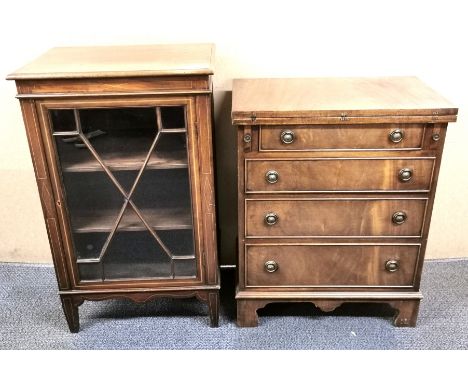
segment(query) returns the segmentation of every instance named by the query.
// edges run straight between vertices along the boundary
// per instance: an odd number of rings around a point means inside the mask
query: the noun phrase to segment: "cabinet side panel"
[[[250,126],[246,126],[242,128],[238,128],[237,136],[238,176],[238,249],[237,247],[238,255],[237,261],[238,275],[238,289],[243,290],[246,284],[245,281],[245,196],[244,192],[245,182],[245,168],[244,151],[250,151],[252,147],[252,131]],[[244,141],[244,135],[250,136],[250,139],[247,138],[247,142]]]
[[[214,185],[213,156],[211,112],[211,101],[209,96],[198,96],[196,104],[197,112],[198,146],[200,157],[200,164],[199,169],[200,173],[201,195],[203,230],[205,254],[206,278],[208,284],[219,284],[218,275],[217,242],[216,237],[216,211]]]
[[[65,263],[63,248],[61,244],[62,242],[57,222],[57,213],[46,162],[44,148],[41,138],[34,100],[21,100],[20,102],[25,126],[31,155],[36,179],[40,198],[44,216],[57,279],[60,290],[65,290],[70,288],[70,283]]]
[[[416,289],[419,290],[422,270],[428,238],[431,219],[439,174],[447,128],[448,123],[437,123],[435,124],[427,124],[426,126],[423,144],[423,149],[433,154],[435,154],[436,158],[435,164],[433,169],[432,180],[424,221],[424,224],[422,234],[421,249],[418,261],[415,282]]]

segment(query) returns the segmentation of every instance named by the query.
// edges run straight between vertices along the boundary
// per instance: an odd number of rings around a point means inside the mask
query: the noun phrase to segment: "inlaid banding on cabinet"
[[[32,96],[38,96],[42,94],[72,94],[115,93],[138,94],[148,92],[164,92],[203,91],[210,92],[210,81],[204,76],[198,76],[194,75],[189,77],[181,76],[159,78],[147,76],[143,77],[125,78],[96,78],[92,79],[88,78],[60,79],[24,80],[21,81],[28,89],[20,91],[20,95],[29,93]]]
[[[111,97],[130,97],[153,96],[178,95],[199,95],[210,94],[210,90],[181,90],[179,91],[151,91],[136,93],[115,92],[113,93],[109,92],[105,93],[59,93],[36,93],[18,94],[15,98],[22,99],[53,99],[64,98],[68,99],[73,98],[84,98],[84,99],[92,97],[98,98]]]

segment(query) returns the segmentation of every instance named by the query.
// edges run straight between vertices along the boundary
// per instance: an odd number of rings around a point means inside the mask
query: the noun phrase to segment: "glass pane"
[[[196,264],[195,259],[176,259],[174,265],[174,272],[176,276],[177,277],[181,277],[188,278],[195,277],[196,273]]]
[[[143,166],[146,156],[149,151],[157,133],[156,108],[124,108],[120,109],[104,108],[102,109],[88,109],[80,110],[80,118],[82,131],[89,140],[92,146],[108,169],[115,175],[116,172],[124,170],[135,170],[126,175],[135,177],[131,181],[132,185],[139,170]]]
[[[104,171],[97,160],[88,149],[76,144],[81,142],[76,135],[72,136],[57,135],[55,139],[58,154],[61,165],[65,197],[68,211],[76,257],[78,262],[83,261],[98,260],[105,242],[123,204],[124,198]],[[92,270],[92,265],[79,268],[83,280],[93,280],[100,277],[100,272]],[[68,114],[69,110],[56,110],[55,115],[55,121],[62,121],[62,114]]]
[[[54,132],[73,132],[77,133],[75,122],[74,113],[74,109],[60,109],[56,110],[50,110],[50,117]]]
[[[181,257],[194,256],[193,237],[193,233],[192,229],[182,229],[178,230],[174,230],[158,231],[158,235],[163,242],[172,253],[174,258]]]
[[[79,263],[78,266],[80,278],[81,280],[92,281],[102,281],[102,264],[99,262],[95,262],[93,263]]]
[[[151,234],[147,230],[132,232],[120,231],[116,233],[110,244],[107,254],[104,259],[104,279],[108,280],[121,279],[156,278],[171,278],[171,259],[167,256]]]
[[[160,171],[147,170],[143,173],[136,189],[133,195],[134,202],[143,210],[149,224],[156,229],[192,229],[192,216],[190,198],[190,193],[187,169],[177,169],[175,170],[158,170]]]
[[[75,252],[77,259],[82,260],[89,260],[98,259],[100,255],[102,249],[109,235],[105,232],[88,232],[78,233],[75,231],[73,236],[74,238],[74,242]]]
[[[51,110],[50,114],[61,168],[75,251],[81,280],[113,280],[123,278],[163,278],[196,277],[196,267],[189,176],[184,107],[147,107],[143,108],[108,108],[73,110],[69,109]]]
[[[109,231],[112,227],[124,202],[124,198],[113,183],[104,172],[68,172],[62,170],[62,175],[65,188],[65,194],[73,232],[104,232]]]
[[[185,129],[185,109],[181,107],[161,107],[161,117],[163,129]]]
[[[188,164],[187,157],[185,133],[161,133],[157,143],[157,148],[152,152],[146,169],[159,169],[182,168],[187,168]]]

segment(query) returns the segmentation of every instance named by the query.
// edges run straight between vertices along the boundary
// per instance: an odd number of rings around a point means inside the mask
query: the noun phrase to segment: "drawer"
[[[357,125],[303,125],[281,126],[260,126],[260,151],[305,151],[328,150],[408,150],[421,149],[425,125],[421,124],[361,124]]]
[[[361,159],[349,158],[334,159],[330,158],[300,159],[272,160],[246,160],[246,179],[245,183],[246,193],[253,192],[305,192],[338,191],[376,191],[380,192],[405,191],[413,192],[418,191],[428,192],[430,188],[435,158],[405,158],[387,159],[365,158]]]
[[[412,286],[414,278],[420,246],[416,245],[300,245],[294,244],[290,245],[274,244],[276,245],[246,245],[246,285],[251,287],[260,286],[282,287],[307,286]]]
[[[245,204],[245,225],[246,237],[361,237],[372,236],[421,237],[427,198],[407,198],[375,199],[367,198],[311,199],[246,199]]]

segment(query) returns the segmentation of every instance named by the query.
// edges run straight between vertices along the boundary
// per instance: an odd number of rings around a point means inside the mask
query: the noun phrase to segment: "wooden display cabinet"
[[[143,303],[157,297],[195,297],[207,303],[212,327],[218,325],[219,281],[217,257],[211,114],[212,97],[210,76],[213,72],[213,45],[199,45],[56,48],[7,77],[16,82],[52,253],[63,307],[71,332],[79,331],[78,307],[83,301],[124,298]]]

